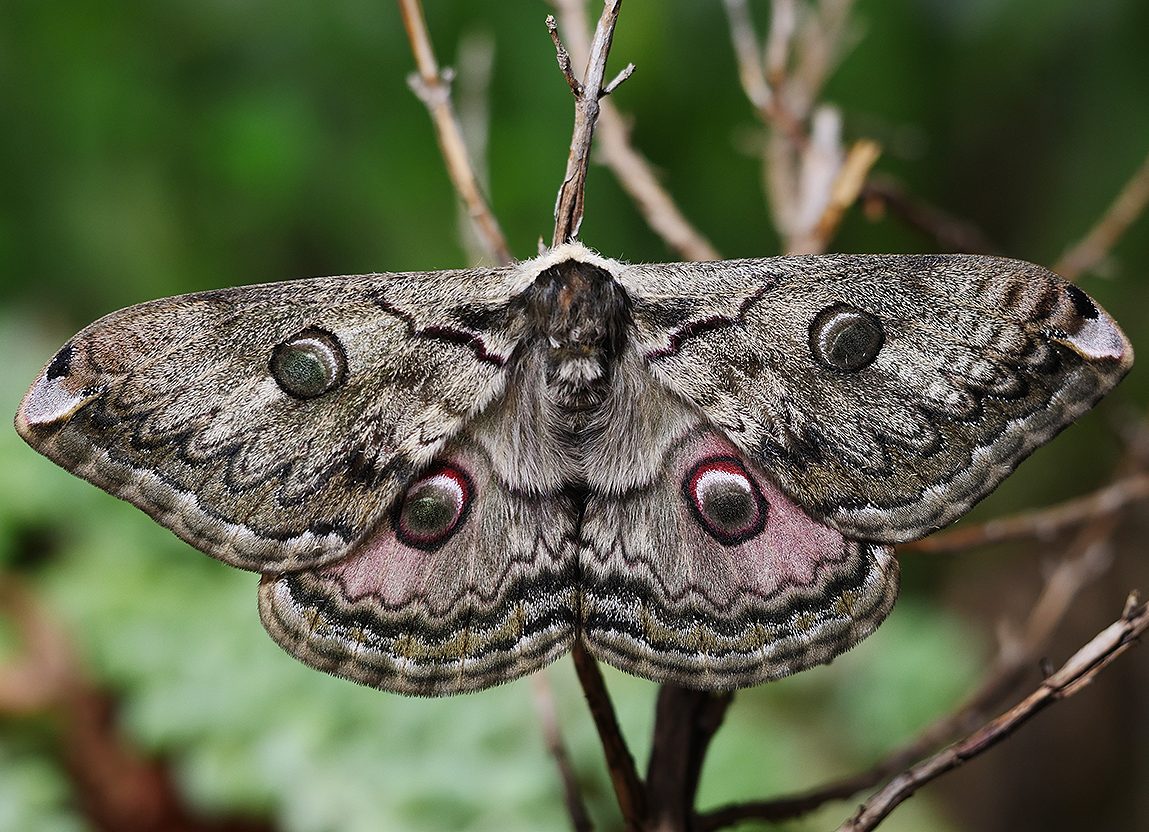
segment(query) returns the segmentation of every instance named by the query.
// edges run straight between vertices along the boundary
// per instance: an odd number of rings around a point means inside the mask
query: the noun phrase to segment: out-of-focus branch
[[[900,551],[912,551],[932,553],[951,553],[963,551],[973,547],[1027,538],[1048,541],[1063,531],[1098,517],[1109,515],[1120,511],[1129,505],[1149,498],[1149,473],[1139,472],[1122,477],[1091,493],[1046,507],[992,520],[979,524],[955,528],[899,547]]]
[[[843,147],[841,117],[835,108],[816,104],[823,87],[843,51],[851,0],[821,0],[808,6],[803,24],[798,25],[795,0],[774,0],[771,6],[771,22],[764,49],[759,49],[759,42],[746,0],[725,0],[731,38],[739,69],[739,77],[746,96],[768,130],[763,150],[763,181],[773,219],[787,254],[807,254],[825,251],[843,213],[859,194],[865,176],[858,180],[857,171],[867,172],[876,160],[876,144],[860,142],[849,155]],[[842,202],[844,192],[853,194],[847,204]]]
[[[597,134],[596,152],[598,159],[612,171],[623,190],[629,195],[652,230],[662,238],[671,249],[685,260],[712,260],[721,257],[713,245],[689,221],[660,182],[653,166],[631,143],[625,118],[608,98],[601,102]],[[576,63],[585,64],[589,58],[590,42],[585,0],[555,0],[554,4],[565,42]]]
[[[805,247],[817,251],[824,251],[836,233],[846,212],[857,200],[865,185],[868,175],[880,156],[881,151],[877,143],[864,138],[853,144],[832,185],[828,202]]]
[[[532,674],[531,681],[535,708],[542,730],[545,744],[560,773],[565,803],[572,828],[576,832],[590,832],[593,828],[566,745],[563,739],[556,712],[554,694],[545,670]]]
[[[866,832],[875,828],[890,812],[922,786],[984,752],[1009,736],[1043,709],[1082,690],[1119,656],[1126,652],[1149,627],[1149,604],[1141,603],[1134,593],[1127,600],[1122,616],[1074,654],[1061,668],[1046,678],[1036,690],[1012,708],[975,731],[960,741],[905,771],[864,802],[856,814],[839,828],[839,832]]]
[[[1109,551],[1105,542],[1112,534],[1115,523],[1113,515],[1096,519],[1080,532],[1065,556],[1047,575],[1042,592],[1021,628],[1002,628],[1001,646],[996,659],[975,691],[958,708],[935,721],[906,743],[863,771],[805,792],[776,799],[731,804],[708,813],[699,819],[700,830],[717,830],[750,819],[781,821],[809,813],[831,801],[847,799],[905,770],[940,746],[971,730],[1018,685],[1035,664],[1043,646],[1070,609],[1075,598],[1109,568]]]
[[[891,178],[883,176],[874,176],[865,183],[861,193],[862,207],[871,219],[876,219],[882,212],[888,212],[935,243],[943,251],[976,254],[993,254],[999,250],[983,231],[975,225],[938,208],[909,193],[902,184]]]
[[[455,188],[489,253],[498,263],[508,263],[513,259],[501,228],[479,186],[478,179],[471,164],[451,98],[452,73],[448,70],[440,70],[427,29],[420,0],[399,0],[399,6],[418,70],[408,78],[412,90],[426,106],[431,116],[448,173]]]
[[[490,90],[495,58],[495,41],[490,32],[480,30],[464,34],[460,40],[456,57],[457,73],[457,85],[454,89],[459,125],[465,140],[476,179],[482,192],[489,190],[488,154],[490,123]],[[460,198],[457,205],[457,223],[461,240],[469,263],[477,263],[490,256],[487,242],[481,235],[477,224],[471,221],[465,202]]]
[[[21,655],[13,662],[0,667],[0,720],[48,714],[59,735],[53,738],[58,756],[71,784],[71,799],[91,828],[146,832],[274,832],[269,822],[243,817],[202,817],[184,798],[164,761],[143,753],[118,727],[113,696],[97,687],[86,675],[65,631],[44,606],[10,574],[0,579],[0,612],[13,623],[21,639]]]
[[[1054,267],[1054,271],[1069,280],[1075,280],[1083,273],[1097,267],[1102,262],[1119,239],[1149,206],[1149,154],[1138,168],[1103,215],[1084,237],[1065,252]]]

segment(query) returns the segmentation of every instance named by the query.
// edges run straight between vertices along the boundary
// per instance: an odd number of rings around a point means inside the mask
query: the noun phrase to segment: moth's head
[[[622,346],[629,317],[629,299],[615,278],[623,264],[599,256],[579,243],[567,243],[521,264],[520,268],[532,278],[521,297],[530,332],[546,341],[559,360],[593,358],[617,354]]]

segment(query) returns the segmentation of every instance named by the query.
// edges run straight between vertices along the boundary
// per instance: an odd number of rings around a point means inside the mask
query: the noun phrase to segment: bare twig
[[[890,177],[870,177],[860,193],[864,210],[871,219],[875,219],[883,212],[887,211],[937,244],[941,250],[953,252],[987,254],[997,253],[998,249],[983,231],[971,223],[946,212],[908,193],[902,185]]]
[[[466,34],[460,39],[456,60],[458,71],[456,97],[459,124],[469,150],[476,179],[484,192],[488,189],[488,152],[490,119],[489,96],[495,56],[495,40],[489,32],[480,30]],[[475,223],[471,222],[464,201],[460,199],[457,206],[459,232],[469,263],[478,263],[488,256],[486,241],[482,238]]]
[[[451,99],[450,88],[450,71],[440,71],[428,33],[420,0],[399,0],[399,5],[418,70],[408,78],[411,88],[427,107],[434,123],[440,148],[453,184],[491,255],[500,263],[510,262],[512,257],[504,235],[481,190],[471,164]]]
[[[553,16],[549,16],[546,20],[546,26],[556,51],[556,58],[561,71],[572,93],[576,99],[582,96],[583,91],[581,82],[575,76],[571,57],[559,34],[557,22]]]
[[[577,674],[602,743],[612,783],[623,818],[628,830],[641,830],[646,810],[645,790],[637,772],[634,760],[622,735],[613,706],[597,663],[580,641],[576,641],[572,653]]]
[[[816,104],[821,90],[842,52],[851,0],[821,0],[811,8],[803,26],[797,26],[794,0],[777,0],[772,4],[771,23],[765,46],[765,64],[760,56],[759,42],[746,0],[724,0],[743,91],[768,131],[763,150],[763,182],[773,220],[788,255],[822,252],[852,198],[843,206],[841,186],[856,195],[861,186],[852,170],[843,178],[843,168],[848,158],[843,148],[840,114],[835,108]],[[865,173],[877,158],[871,158],[874,144],[856,144],[853,164]]]
[[[900,547],[902,551],[915,551],[933,553],[950,553],[963,551],[973,547],[1027,538],[1048,540],[1065,530],[1098,517],[1116,513],[1132,503],[1149,499],[1149,473],[1139,472],[1118,479],[1091,493],[1042,508],[988,521],[984,523],[951,529]]]
[[[802,117],[794,115],[786,106],[783,90],[787,81],[789,60],[796,28],[796,18],[793,1],[777,0],[772,4],[771,20],[766,49],[766,66],[759,57],[758,39],[746,0],[724,0],[741,84],[747,98],[763,122],[771,125],[798,148],[805,146],[807,139],[802,123]]]
[[[607,0],[595,30],[583,78],[579,83],[570,86],[575,97],[575,119],[566,171],[556,199],[555,216],[556,221],[552,244],[557,245],[577,237],[584,213],[585,184],[591,145],[600,109],[600,98],[605,95],[604,80],[607,61],[622,0]],[[557,35],[555,19],[548,16],[547,25],[558,50],[560,67],[563,67],[565,50]],[[574,79],[573,73],[568,75],[570,61],[568,56],[564,70],[569,85]]]
[[[1101,671],[1132,646],[1149,627],[1149,604],[1139,603],[1136,595],[1131,595],[1127,600],[1122,616],[1074,654],[1061,668],[1047,678],[1036,690],[1015,706],[957,743],[905,771],[864,803],[853,817],[839,828],[839,832],[866,832],[873,829],[898,805],[923,785],[987,750],[1010,735],[1047,706],[1073,695],[1092,682]]]
[[[1064,253],[1053,269],[1068,280],[1076,280],[1081,274],[1094,268],[1106,258],[1109,252],[1120,238],[1145,210],[1149,202],[1149,154],[1138,168],[1103,215],[1083,238]]]
[[[712,244],[690,223],[659,181],[653,166],[630,142],[629,131],[624,118],[610,100],[602,100],[596,142],[599,158],[614,174],[623,189],[632,199],[648,224],[674,251],[686,260],[714,260],[720,256]],[[584,0],[556,0],[555,4],[566,43],[577,62],[584,63],[589,59],[590,45]]]
[[[760,53],[758,36],[755,31],[746,0],[724,0],[730,31],[731,39],[738,67],[739,79],[748,100],[758,112],[769,115],[776,97],[767,77]],[[775,72],[783,72],[786,65],[785,55],[790,39],[788,35],[779,41],[771,39],[774,44],[775,64]],[[779,49],[783,57],[779,60]]]
[[[573,829],[577,832],[589,832],[593,827],[559,725],[555,707],[553,691],[545,670],[532,674],[531,679],[535,707],[542,730],[545,744],[559,771],[563,788],[564,800]]]

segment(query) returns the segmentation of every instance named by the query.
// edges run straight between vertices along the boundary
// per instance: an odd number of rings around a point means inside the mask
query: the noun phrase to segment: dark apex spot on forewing
[[[68,343],[58,351],[46,370],[46,380],[51,381],[68,375],[71,370],[71,362],[74,351],[73,345]]]
[[[1078,314],[1083,318],[1089,320],[1097,318],[1099,314],[1098,309],[1089,297],[1080,289],[1076,286],[1071,284],[1066,287],[1066,292],[1073,304]]]

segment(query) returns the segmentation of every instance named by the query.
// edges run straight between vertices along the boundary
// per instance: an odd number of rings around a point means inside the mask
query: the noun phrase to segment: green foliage
[[[26,832],[80,832],[84,828],[81,821],[68,807],[68,787],[60,773],[53,765],[35,752],[0,743],[0,830]]]

